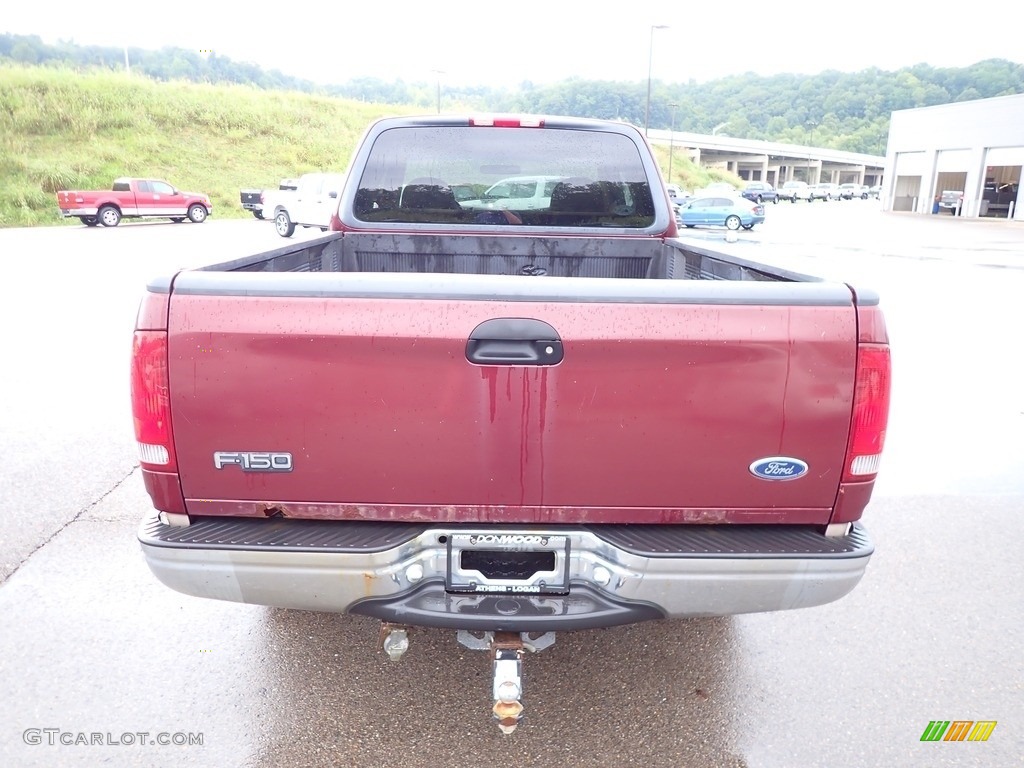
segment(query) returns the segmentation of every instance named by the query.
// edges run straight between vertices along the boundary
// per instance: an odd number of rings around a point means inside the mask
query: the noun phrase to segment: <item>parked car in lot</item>
[[[460,200],[460,204],[463,208],[489,210],[528,210],[545,209],[550,206],[552,191],[557,183],[564,178],[560,176],[519,176],[501,180],[488,188],[480,199]]]
[[[669,195],[670,202],[673,207],[673,213],[677,213],[680,205],[693,198],[693,193],[674,184],[667,184],[666,189]]]
[[[264,211],[268,211],[272,218],[277,198],[277,191],[292,191],[298,189],[298,179],[282,179],[277,190],[269,189],[240,189],[240,200],[242,208],[249,211],[258,219],[265,219]]]
[[[823,182],[814,185],[810,187],[808,199],[810,201],[817,199],[825,201],[840,199],[840,194],[839,185],[832,183]]]
[[[698,197],[686,202],[679,207],[677,214],[677,222],[685,227],[692,228],[699,225],[710,226],[724,226],[731,231],[743,228],[749,230],[766,219],[763,205],[741,197],[720,196]]]
[[[264,216],[268,212],[272,212],[277,233],[283,237],[291,237],[297,225],[308,227],[316,226],[325,232],[329,227],[331,216],[337,206],[339,193],[344,184],[345,175],[336,173],[309,173],[299,178],[297,188],[293,190],[280,190],[273,204],[273,211],[264,203]]]
[[[212,212],[212,204],[208,195],[196,192],[182,192],[166,181],[154,179],[119,178],[113,182],[112,190],[84,191],[57,191],[56,196],[61,215],[66,218],[77,217],[85,225],[91,227],[101,224],[106,227],[116,227],[123,218],[168,218],[178,224],[187,218],[194,223],[203,223]]]
[[[747,184],[745,188],[741,191],[741,196],[756,203],[771,202],[776,205],[780,197],[777,191],[770,183],[758,181],[754,181]]]
[[[777,190],[779,199],[788,200],[794,203],[798,200],[810,200],[810,190],[809,185],[803,181],[794,180],[785,182],[781,188]]]
[[[880,197],[881,185],[875,185],[867,188],[867,197],[877,199]]]
[[[943,190],[937,202],[937,207],[941,209],[946,210],[955,215],[958,213],[958,209],[962,206],[964,192],[960,190]]]
[[[845,183],[839,185],[839,191],[841,199],[868,199],[868,187],[855,183]]]

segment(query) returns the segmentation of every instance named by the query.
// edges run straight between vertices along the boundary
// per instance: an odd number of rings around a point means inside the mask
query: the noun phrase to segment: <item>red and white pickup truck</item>
[[[202,223],[212,212],[212,204],[207,194],[180,191],[166,181],[151,179],[120,178],[115,180],[111,190],[87,191],[57,191],[56,196],[61,215],[66,218],[76,217],[89,227],[99,224],[108,227],[118,226],[122,218],[168,218],[177,223],[187,218],[195,223]]]
[[[705,242],[680,239],[663,180],[641,131],[624,123],[548,117],[467,118],[386,118],[371,126],[355,154],[328,236],[155,280],[142,301],[134,338],[132,398],[142,475],[154,507],[138,529],[144,557],[158,580],[189,595],[288,608],[355,613],[382,620],[383,648],[395,659],[407,650],[411,626],[451,627],[464,645],[491,653],[495,718],[510,733],[522,715],[522,656],[553,643],[555,632],[644,621],[804,608],[839,600],[862,579],[874,548],[860,520],[872,493],[887,425],[891,360],[877,294],[718,253]],[[546,209],[495,210],[459,203],[452,186],[482,191],[508,175],[559,176]]]

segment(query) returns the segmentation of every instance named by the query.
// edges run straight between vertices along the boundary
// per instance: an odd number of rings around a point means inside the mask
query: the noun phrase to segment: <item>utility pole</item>
[[[437,114],[440,114],[441,110],[441,95],[440,76],[447,73],[445,71],[434,69],[432,72],[436,74],[436,102]]]
[[[813,148],[813,141],[814,129],[818,123],[814,121],[808,121],[807,125],[810,127],[809,143]],[[811,178],[810,174],[811,164],[811,154],[809,150],[808,156],[807,175],[807,183],[811,185]]]
[[[672,181],[673,158],[674,152],[674,128],[676,112],[679,105],[674,103],[668,105],[672,111],[671,112],[670,139],[670,157],[668,179],[670,184]]]

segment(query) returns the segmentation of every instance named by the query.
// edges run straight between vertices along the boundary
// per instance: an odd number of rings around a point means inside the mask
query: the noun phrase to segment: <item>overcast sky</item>
[[[906,0],[850,0],[843,2],[792,0],[587,0],[519,0],[512,2],[457,0],[317,0],[210,0],[200,3],[123,3],[91,5],[80,0],[9,1],[0,16],[0,32],[40,35],[46,43],[69,39],[81,44],[205,50],[322,83],[338,83],[361,76],[458,84],[515,85],[525,80],[546,83],[567,78],[646,81],[652,51],[652,77],[668,82],[701,81],[747,72],[812,74],[830,68],[853,72],[873,65],[888,70],[919,63],[958,68],[990,57],[1024,61],[1024,37],[1019,0],[992,0],[982,3]]]

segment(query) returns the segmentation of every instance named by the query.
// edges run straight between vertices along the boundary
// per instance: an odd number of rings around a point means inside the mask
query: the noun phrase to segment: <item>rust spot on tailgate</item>
[[[289,516],[281,506],[268,503],[263,503],[263,514],[269,518],[283,518]]]
[[[730,511],[722,509],[687,509],[683,511],[682,522],[689,523],[700,523],[705,524],[724,523],[729,522]]]

